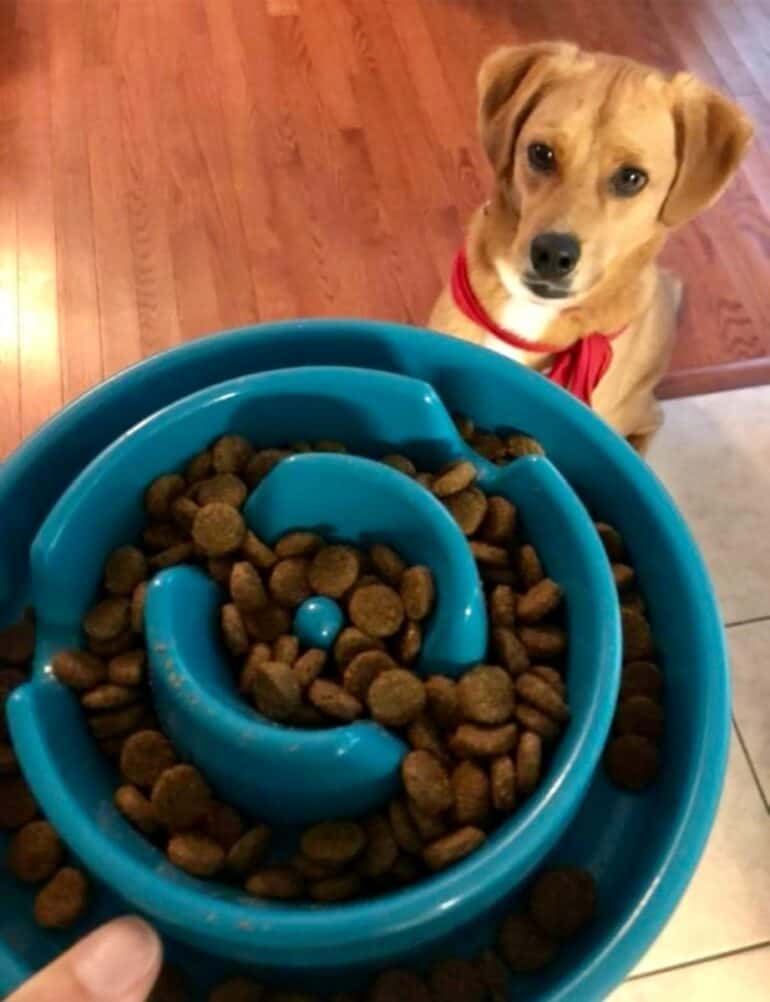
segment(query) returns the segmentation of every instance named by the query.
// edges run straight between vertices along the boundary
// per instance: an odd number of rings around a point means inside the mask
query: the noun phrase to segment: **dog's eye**
[[[554,170],[556,165],[556,159],[553,149],[547,145],[542,143],[533,143],[528,146],[527,151],[528,160],[531,167],[535,170],[541,172],[549,172]]]
[[[612,177],[610,183],[616,195],[623,197],[630,197],[637,194],[644,188],[648,180],[648,176],[645,171],[640,168],[632,166],[621,166]]]

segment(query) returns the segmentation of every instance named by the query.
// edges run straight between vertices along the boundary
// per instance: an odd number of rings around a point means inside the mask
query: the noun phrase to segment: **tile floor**
[[[726,623],[732,662],[734,709],[733,739],[726,784],[718,818],[706,851],[692,883],[667,927],[624,985],[611,995],[611,1002],[669,1002],[673,1000],[757,1002],[770,997],[770,386],[667,402],[665,426],[653,446],[649,460],[684,512],[709,564]]]

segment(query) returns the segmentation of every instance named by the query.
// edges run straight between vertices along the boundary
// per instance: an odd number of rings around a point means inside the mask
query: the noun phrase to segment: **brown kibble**
[[[597,900],[597,887],[593,876],[586,870],[571,866],[562,866],[548,869],[539,875],[532,886],[529,896],[529,907],[531,916],[542,931],[557,940],[571,939],[585,928],[595,916]]]
[[[474,535],[482,524],[488,509],[488,501],[486,496],[478,487],[472,486],[445,499],[444,504],[457,523],[464,535],[468,537]]]
[[[645,661],[627,663],[622,669],[620,693],[620,699],[632,696],[647,696],[652,699],[661,700],[664,682],[662,672],[654,663]]]
[[[559,695],[564,698],[567,690],[561,673],[555,668],[548,666],[535,666],[530,669],[531,673],[536,676],[556,690]]]
[[[138,694],[134,688],[107,683],[89,690],[82,696],[81,702],[86,710],[95,711],[117,709],[127,706],[137,700]]]
[[[83,620],[83,627],[87,635],[93,639],[108,641],[115,638],[130,626],[130,604],[124,597],[111,597],[103,600],[91,608],[86,614]]]
[[[424,868],[421,861],[416,856],[404,854],[400,854],[392,868],[385,877],[391,887],[401,887],[406,886],[414,882],[424,875]]]
[[[136,649],[116,656],[109,661],[107,668],[107,677],[110,683],[120,686],[137,686],[144,682],[147,657],[145,649]]]
[[[646,615],[646,604],[641,594],[635,590],[630,590],[619,594],[620,600],[622,607],[631,609],[643,615]]]
[[[359,868],[361,873],[368,879],[375,879],[382,876],[392,868],[398,856],[399,847],[396,840],[390,823],[384,815],[376,814],[370,816],[363,821],[366,843],[364,853],[361,859]]]
[[[366,839],[364,831],[360,824],[353,821],[340,820],[322,822],[306,829],[301,838],[301,849],[305,856],[322,864],[337,866],[345,865],[350,862],[364,850]]]
[[[461,724],[449,740],[450,749],[458,758],[495,757],[509,753],[513,747],[516,739],[517,729],[516,724],[508,724],[498,727],[491,728],[468,724]]]
[[[261,869],[252,874],[246,882],[245,888],[248,893],[255,897],[278,900],[295,900],[304,896],[304,881],[300,874],[291,867],[287,866],[273,866]]]
[[[123,785],[116,790],[114,796],[114,804],[133,826],[146,835],[151,836],[158,830],[158,819],[152,804],[148,798],[143,795],[139,789],[130,785]]]
[[[494,759],[491,764],[490,771],[490,780],[492,803],[496,811],[508,813],[516,807],[516,776],[513,761],[510,756],[506,755]]]
[[[361,701],[365,701],[369,689],[376,678],[384,671],[397,667],[388,653],[380,650],[366,650],[354,657],[343,671],[343,684],[345,689]]]
[[[261,450],[255,453],[248,462],[245,471],[245,478],[249,486],[254,489],[272,470],[280,461],[291,456],[290,452],[273,448]]]
[[[342,545],[332,545],[321,548],[312,559],[308,573],[309,584],[315,593],[333,598],[341,598],[357,581],[360,571],[360,556],[353,547]]]
[[[436,724],[427,716],[423,714],[410,724],[407,734],[407,740],[413,749],[428,751],[441,761],[448,759],[448,752]]]
[[[623,662],[630,662],[648,659],[653,654],[653,644],[651,630],[648,622],[642,614],[621,606],[621,621],[623,637]]]
[[[233,601],[240,610],[248,612],[263,608],[267,602],[267,595],[261,577],[253,565],[247,561],[241,561],[233,564],[229,578],[229,590]]]
[[[234,603],[225,603],[220,610],[220,626],[225,645],[230,654],[235,657],[240,657],[246,654],[249,648],[249,638],[243,618],[240,611]]]
[[[470,854],[482,845],[486,838],[485,833],[479,828],[472,826],[466,826],[450,834],[440,838],[428,846],[423,851],[423,859],[431,870],[438,871]]]
[[[361,889],[361,877],[355,873],[348,873],[327,877],[310,883],[308,889],[310,898],[316,901],[330,903],[349,900],[357,896]]]
[[[237,876],[244,877],[254,870],[262,860],[267,850],[271,834],[269,828],[263,824],[257,824],[243,834],[228,851],[226,859],[226,867],[228,871]]]
[[[224,864],[225,852],[217,842],[206,836],[191,832],[187,832],[172,836],[167,847],[167,854],[171,863],[188,873],[200,877],[212,877],[221,870]]]
[[[152,551],[161,551],[177,545],[185,541],[188,534],[179,525],[169,522],[148,523],[142,533],[142,540],[146,549]]]
[[[371,637],[355,627],[346,627],[340,633],[334,645],[334,655],[337,665],[342,668],[346,665],[357,655],[365,651],[383,649],[383,642]]]
[[[8,864],[10,869],[17,878],[26,883],[37,883],[49,879],[61,865],[64,853],[63,845],[52,825],[45,820],[29,822],[16,833],[10,843],[8,853]]]
[[[129,627],[113,638],[109,640],[98,640],[94,638],[87,638],[87,645],[90,653],[93,653],[101,657],[111,658],[127,651],[135,644],[135,638],[130,627]]]
[[[374,544],[369,551],[371,563],[376,573],[392,586],[397,587],[406,568],[405,562],[396,551],[389,547],[381,544]]]
[[[611,561],[615,562],[624,560],[625,555],[625,548],[622,537],[618,530],[607,523],[601,522],[596,522],[595,527]]]
[[[85,912],[87,905],[89,888],[87,879],[83,872],[73,867],[62,867],[38,893],[34,902],[34,912],[35,920],[40,927],[61,930],[70,928]]]
[[[517,581],[516,574],[510,566],[506,567],[499,567],[481,564],[478,568],[479,574],[485,586],[492,587],[502,584],[513,588]]]
[[[545,624],[535,626],[521,626],[518,631],[518,635],[530,658],[546,660],[557,657],[566,651],[567,639],[565,631],[557,625]]]
[[[660,751],[656,744],[647,737],[629,734],[612,739],[606,748],[605,760],[607,771],[612,782],[623,789],[635,792],[641,791],[653,783],[659,774],[661,763]]]
[[[424,842],[431,842],[447,833],[447,825],[440,814],[430,814],[424,811],[412,800],[409,798],[407,804],[409,812],[420,835]]]
[[[509,1002],[509,971],[497,952],[492,949],[487,949],[476,959],[476,965],[489,996],[488,1002]]]
[[[456,820],[460,825],[471,824],[482,825],[487,820],[490,810],[490,783],[486,772],[474,762],[467,760],[462,762],[454,769],[451,779],[455,802],[454,809]]]
[[[502,668],[486,665],[479,665],[463,674],[456,687],[461,710],[466,718],[472,722],[484,724],[501,724],[510,719],[514,708],[514,687],[509,674]]]
[[[426,693],[424,684],[415,674],[404,669],[396,668],[384,671],[378,675],[369,688],[367,695],[367,700],[373,719],[386,726],[395,727],[403,726],[415,720],[421,714],[426,702]]]
[[[171,505],[176,498],[185,492],[186,486],[185,480],[179,474],[165,474],[155,479],[146,490],[144,498],[145,509],[150,518],[163,521],[169,519]]]
[[[171,506],[171,512],[174,522],[183,530],[188,533],[191,532],[194,521],[199,509],[199,505],[189,497],[182,496],[176,499]]]
[[[544,578],[544,572],[536,550],[530,544],[525,544],[520,547],[518,557],[518,567],[522,582],[527,589],[532,588]]]
[[[74,650],[64,650],[56,653],[52,660],[53,673],[61,683],[73,689],[80,690],[86,690],[91,689],[100,684],[105,680],[107,673],[106,667],[102,659],[93,654],[84,651]]]
[[[486,514],[479,530],[481,538],[488,543],[500,546],[506,546],[512,542],[516,531],[517,513],[516,507],[506,498],[501,496],[492,496],[488,498]]]
[[[307,881],[315,881],[325,879],[328,877],[339,875],[341,867],[327,864],[323,864],[306,856],[301,852],[296,852],[291,859],[291,864]]]
[[[299,605],[313,593],[308,580],[308,561],[302,557],[290,557],[280,560],[272,569],[269,580],[269,588],[274,599],[282,606],[288,608],[293,608]]]
[[[211,800],[203,823],[203,832],[218,844],[227,852],[237,843],[244,833],[244,823],[238,811],[231,806],[220,801]]]
[[[400,595],[404,611],[409,620],[420,621],[426,618],[432,610],[435,599],[435,590],[433,577],[429,568],[421,565],[415,565],[407,569],[402,576],[400,586]]]
[[[452,464],[433,481],[433,492],[439,499],[455,495],[469,487],[473,484],[477,476],[477,470],[473,463],[466,460],[461,460]]]
[[[326,715],[342,722],[350,722],[361,716],[363,712],[363,705],[355,696],[336,683],[319,678],[312,683],[308,691],[308,698],[314,707]]]
[[[104,572],[104,585],[107,591],[118,596],[128,596],[132,594],[136,586],[147,578],[147,561],[141,550],[134,546],[125,546],[114,550],[106,560]]]
[[[542,740],[538,734],[526,730],[521,736],[517,747],[515,769],[517,789],[517,793],[523,796],[527,796],[533,792],[540,781],[542,764]]]
[[[273,660],[282,662],[291,666],[293,666],[299,655],[299,639],[295,636],[291,634],[283,634],[276,639],[273,648]]]
[[[243,556],[258,570],[266,570],[272,567],[277,561],[277,557],[271,548],[261,540],[251,531],[247,530],[242,547]]]
[[[301,691],[299,682],[290,666],[282,662],[269,661],[259,664],[254,673],[253,698],[258,711],[271,720],[284,721],[290,718],[301,702]]]
[[[441,762],[433,755],[423,750],[412,750],[401,761],[401,773],[406,793],[420,810],[430,815],[441,814],[453,805],[454,795],[449,776]]]
[[[220,502],[213,502],[203,506],[197,514],[194,521],[192,531],[194,541],[207,556],[213,557],[222,556],[237,550],[244,541],[246,526],[242,514],[230,505]]]
[[[35,646],[35,623],[32,617],[27,615],[23,619],[0,629],[0,663],[5,662],[15,665],[24,665],[32,659]]]
[[[615,728],[618,734],[636,734],[656,740],[662,738],[664,727],[664,716],[662,706],[645,695],[625,697],[620,703],[615,718]]]
[[[144,609],[148,582],[141,582],[135,589],[131,598],[130,617],[130,624],[132,632],[138,634],[143,633],[144,621]]]
[[[221,473],[205,480],[196,485],[195,494],[196,501],[201,507],[214,503],[222,503],[237,509],[242,506],[248,494],[248,489],[243,480],[231,473]]]
[[[492,433],[476,431],[472,439],[471,444],[475,451],[487,459],[492,462],[499,462],[505,459],[506,453],[505,445],[502,439],[499,435]]]
[[[211,791],[203,777],[195,767],[185,764],[178,764],[164,771],[157,780],[152,789],[151,800],[158,820],[172,831],[189,829],[204,819],[211,801]]]
[[[479,971],[470,960],[457,957],[452,957],[439,962],[433,966],[430,975],[430,982],[435,999],[441,1002],[486,1002],[487,994],[486,987]]]
[[[139,729],[146,720],[148,711],[146,704],[138,702],[118,710],[107,711],[89,716],[89,728],[96,739],[104,739],[125,736]]]
[[[473,439],[476,430],[474,420],[464,415],[463,414],[452,414],[452,419],[461,437],[464,441],[469,442]]]
[[[526,648],[513,630],[503,627],[497,627],[492,632],[492,642],[493,650],[505,669],[514,677],[528,670],[530,663],[530,658]]]
[[[634,584],[635,578],[635,573],[633,569],[626,564],[618,563],[612,564],[612,572],[615,583],[619,591],[623,592],[627,590]]]
[[[452,729],[460,723],[461,714],[456,682],[446,676],[435,675],[428,678],[425,683],[425,689],[428,713],[439,727],[446,730]]]
[[[410,665],[418,658],[422,645],[422,629],[419,623],[407,620],[404,624],[396,642],[396,652],[399,662],[405,665]]]
[[[245,468],[254,452],[253,448],[247,439],[240,435],[228,434],[219,438],[214,444],[211,451],[212,466],[219,474],[237,473]]]
[[[305,689],[310,686],[321,673],[326,665],[327,655],[325,650],[312,648],[302,654],[295,662],[293,666],[294,673],[301,688]]]
[[[387,465],[408,477],[412,478],[416,476],[417,472],[415,465],[408,457],[398,454],[389,454],[382,457],[380,462]]]
[[[244,695],[250,696],[253,689],[256,671],[259,665],[273,660],[272,649],[270,645],[263,643],[256,643],[251,648],[242,669],[239,680],[239,691]]]
[[[391,801],[388,810],[390,823],[394,838],[399,848],[404,852],[413,855],[421,853],[423,848],[423,842],[405,802],[400,799]]]
[[[489,616],[492,626],[510,629],[514,626],[516,614],[516,596],[512,586],[501,584],[494,587],[489,597]]]
[[[540,736],[544,742],[550,742],[556,739],[560,732],[560,725],[550,717],[526,703],[519,702],[516,707],[514,713],[515,718],[523,728]]]
[[[505,548],[497,546],[478,540],[473,540],[470,544],[470,548],[475,560],[480,564],[504,568],[509,566],[509,555]]]
[[[510,970],[516,973],[531,973],[542,969],[553,961],[557,952],[557,944],[526,915],[514,913],[508,916],[501,926],[498,942],[500,951]]]
[[[527,672],[519,676],[516,681],[516,692],[521,698],[552,719],[562,723],[570,719],[570,712],[569,708],[554,687],[532,673]]]
[[[508,456],[514,459],[532,455],[545,455],[545,451],[538,441],[532,437],[519,433],[514,433],[505,437],[505,446]]]
[[[126,781],[137,786],[151,788],[157,781],[163,772],[176,764],[177,758],[173,747],[164,734],[156,730],[145,730],[136,733],[127,738],[122,748],[120,763],[121,772]]]
[[[277,541],[274,547],[276,555],[281,559],[297,557],[310,557],[317,553],[325,543],[322,537],[316,533],[305,531],[296,531],[287,534]]]
[[[399,595],[389,586],[382,584],[369,584],[356,589],[350,600],[349,612],[352,623],[365,633],[374,637],[390,637],[398,631],[404,619],[404,609]]]
[[[211,473],[213,469],[212,456],[210,450],[203,450],[195,455],[188,463],[185,469],[185,477],[188,483],[192,484],[207,478]]]
[[[236,977],[227,980],[213,989],[209,995],[207,1002],[263,1002],[265,990],[261,984],[248,978],[242,977]]]
[[[382,973],[375,980],[370,991],[369,1002],[432,1002],[430,990],[422,978],[414,972],[396,969]]]
[[[517,618],[523,623],[531,624],[539,622],[561,605],[562,597],[562,590],[558,584],[549,578],[545,578],[533,586],[523,595],[519,597],[517,605]]]
[[[264,608],[251,612],[243,614],[243,620],[248,634],[255,641],[272,645],[279,636],[288,632],[291,626],[291,617],[288,611],[275,603],[270,602]]]

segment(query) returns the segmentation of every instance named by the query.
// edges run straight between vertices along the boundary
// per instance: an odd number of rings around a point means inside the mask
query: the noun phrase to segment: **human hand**
[[[5,1002],[146,1002],[160,970],[163,951],[159,938],[151,927],[138,918],[124,917],[113,921],[94,931],[34,976],[9,997]]]

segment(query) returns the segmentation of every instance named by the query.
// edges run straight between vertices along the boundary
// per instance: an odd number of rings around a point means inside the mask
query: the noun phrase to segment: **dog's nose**
[[[580,257],[581,250],[579,242],[572,234],[553,232],[538,234],[532,241],[530,251],[531,262],[535,272],[540,278],[555,281],[566,278],[575,268]]]

